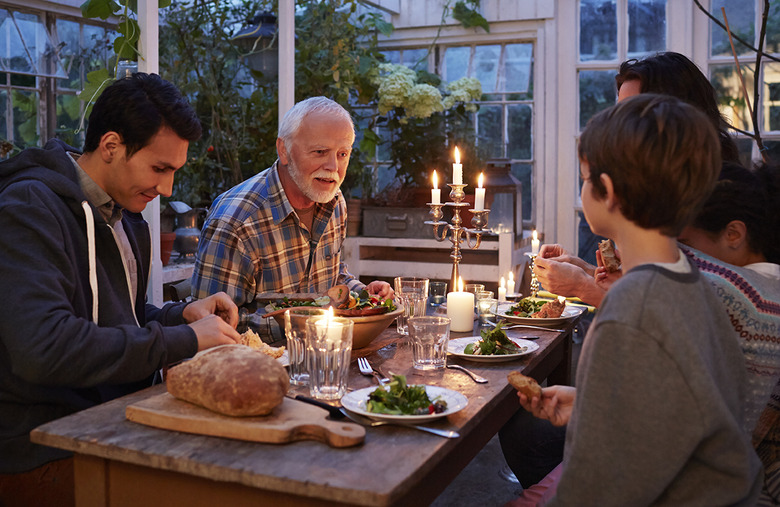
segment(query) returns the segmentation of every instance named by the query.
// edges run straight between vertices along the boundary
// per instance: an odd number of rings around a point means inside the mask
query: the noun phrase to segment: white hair
[[[278,137],[282,139],[288,152],[292,143],[292,139],[299,129],[305,117],[310,114],[315,113],[323,113],[342,118],[351,125],[353,136],[355,135],[354,123],[349,112],[336,102],[324,96],[317,96],[306,99],[295,104],[284,116],[281,121],[279,126]]]

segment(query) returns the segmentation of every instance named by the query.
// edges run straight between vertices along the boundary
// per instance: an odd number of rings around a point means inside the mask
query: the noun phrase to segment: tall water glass
[[[309,307],[300,307],[286,310],[284,314],[284,321],[285,331],[289,361],[289,370],[290,382],[295,385],[303,385],[308,384],[309,379],[309,375],[306,363],[306,346],[305,342],[306,334],[306,323],[311,316],[324,316],[328,313],[325,309]]]
[[[445,368],[450,329],[450,319],[445,317],[429,316],[413,317],[408,320],[413,359],[413,368],[420,370],[436,370]]]
[[[407,320],[412,317],[425,315],[428,292],[429,279],[425,278],[409,277],[395,277],[394,282],[395,297],[404,308],[404,312],[397,317],[396,325],[398,333],[404,335],[409,335]]]
[[[314,399],[332,400],[339,399],[345,395],[347,388],[348,372],[352,347],[353,321],[347,318],[339,317],[321,317],[315,316],[309,318],[306,323],[307,334],[306,339],[310,394]]]

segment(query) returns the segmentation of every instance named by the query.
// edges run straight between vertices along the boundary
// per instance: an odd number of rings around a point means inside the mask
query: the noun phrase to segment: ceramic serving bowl
[[[403,312],[403,307],[396,303],[396,310],[381,314],[364,316],[344,316],[354,322],[352,350],[364,348],[369,344],[391,324],[395,318]],[[282,312],[273,316],[279,325],[281,329],[284,329],[284,314]]]

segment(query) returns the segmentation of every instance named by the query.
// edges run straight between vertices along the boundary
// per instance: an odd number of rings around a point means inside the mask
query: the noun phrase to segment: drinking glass
[[[310,395],[314,399],[332,400],[339,399],[346,394],[349,366],[352,347],[353,321],[347,318],[325,316],[327,317],[312,316],[306,322],[306,340]]]
[[[421,317],[412,317],[408,319],[409,330],[413,359],[413,368],[421,370],[436,370],[445,368],[450,329],[450,319],[445,317],[425,316]]]
[[[284,314],[284,320],[285,332],[289,361],[289,370],[290,382],[295,385],[304,385],[308,383],[309,379],[309,375],[306,363],[306,346],[305,342],[306,334],[306,323],[311,316],[322,316],[326,315],[327,311],[321,308],[310,308],[300,307],[286,310]]]
[[[447,283],[445,282],[434,281],[429,283],[430,290],[429,294],[430,298],[429,304],[432,306],[439,306],[446,301],[447,289]]]
[[[396,325],[398,333],[404,335],[409,335],[407,320],[412,317],[419,316],[424,316],[426,313],[426,305],[428,294],[428,289],[429,279],[425,278],[409,277],[395,277],[394,282],[395,296],[403,306],[404,310],[402,314],[397,317]]]
[[[494,322],[498,303],[498,300],[494,298],[482,298],[477,302],[478,309],[479,321],[481,326],[488,325],[489,322]]]
[[[485,284],[478,284],[474,283],[472,284],[465,284],[464,289],[462,289],[466,292],[470,292],[474,294],[474,304],[475,302],[474,308],[476,312],[477,309],[477,303],[479,292],[485,291]]]

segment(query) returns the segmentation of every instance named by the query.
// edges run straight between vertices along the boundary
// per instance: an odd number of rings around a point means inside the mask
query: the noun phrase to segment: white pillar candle
[[[438,188],[438,179],[436,171],[434,169],[433,174],[433,187],[431,191],[431,199],[432,204],[441,204],[441,189]]]
[[[504,277],[500,277],[500,283],[498,289],[498,301],[506,301],[507,290],[505,281]]]
[[[483,188],[483,180],[484,176],[481,172],[478,181],[478,187],[475,191],[475,211],[484,211],[485,193],[486,188]]]
[[[508,274],[507,289],[507,293],[510,294],[514,294],[515,292],[515,282],[512,271],[511,270]]]
[[[327,344],[332,345],[340,341],[343,331],[342,329],[344,325],[340,322],[334,322],[333,320],[334,314],[333,309],[331,306],[327,315],[324,317],[315,321],[318,336],[324,336]]]
[[[540,248],[540,242],[538,238],[537,231],[533,230],[532,236],[531,247],[532,251],[530,252],[534,255],[538,255]]]
[[[460,156],[458,148],[456,146],[455,151],[455,162],[453,165],[453,184],[459,185],[462,184],[462,175],[463,177],[462,165],[460,162]]]
[[[447,293],[447,315],[451,320],[450,330],[454,332],[470,332],[473,330],[474,310],[475,302],[474,293],[463,291],[463,282],[461,278],[459,281],[459,291]]]

